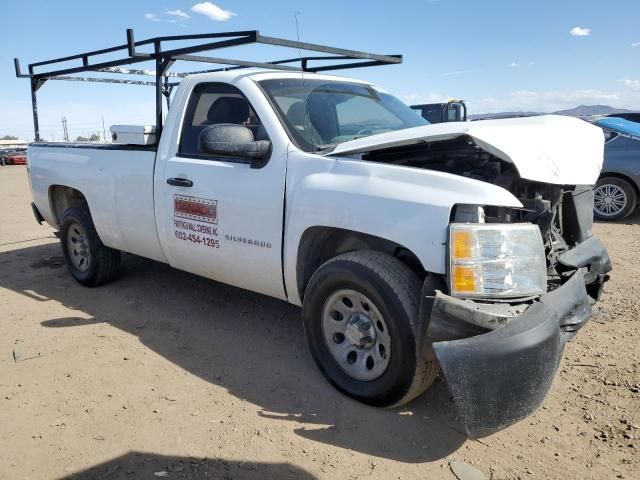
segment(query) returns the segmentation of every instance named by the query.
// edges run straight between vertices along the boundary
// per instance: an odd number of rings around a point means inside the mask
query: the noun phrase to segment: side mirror
[[[252,131],[248,128],[242,125],[234,124],[216,124],[205,127],[198,137],[198,149],[200,153],[205,154],[247,158],[253,160],[263,160],[269,155],[271,144],[268,140],[255,141]]]
[[[446,115],[447,118],[443,121],[450,122],[459,122],[467,120],[467,113],[466,104],[463,102],[451,102],[447,104]]]

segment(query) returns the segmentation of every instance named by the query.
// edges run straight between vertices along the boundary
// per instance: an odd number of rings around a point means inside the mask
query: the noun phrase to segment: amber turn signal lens
[[[467,293],[476,291],[476,284],[474,272],[474,268],[469,266],[455,265],[452,270],[452,281],[454,290],[459,293]]]
[[[457,230],[452,232],[453,236],[452,243],[453,247],[452,252],[454,260],[460,260],[471,259],[472,255],[472,239],[473,237],[470,231],[461,230]]]

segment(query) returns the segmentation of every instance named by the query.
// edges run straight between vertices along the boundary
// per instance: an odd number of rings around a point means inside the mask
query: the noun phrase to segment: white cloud
[[[509,65],[512,67],[518,67],[519,65],[518,63],[514,62],[513,62]]]
[[[145,19],[152,21],[160,21],[160,19],[156,14],[150,13],[146,13],[145,15]]]
[[[632,43],[631,46],[632,47],[637,48],[635,47],[640,47],[640,42],[634,42],[636,43]]]
[[[198,3],[192,6],[191,10],[196,13],[204,15],[213,20],[218,21],[228,21],[231,17],[236,15],[236,13],[222,8],[210,2],[201,2],[203,3]]]
[[[581,89],[573,90],[518,90],[503,92],[497,92],[495,96],[487,97],[464,97],[471,114],[524,111],[539,112],[552,112],[576,107],[582,105],[590,105],[603,104],[619,108],[640,109],[640,80],[624,80],[624,87],[617,90]],[[423,93],[406,93],[397,95],[401,100],[410,105],[428,103],[438,103],[445,102],[450,98],[460,98],[453,95],[446,95],[435,92],[425,92]]]
[[[624,82],[625,86],[631,90],[640,92],[640,80],[625,79]]]
[[[504,112],[511,111],[524,111],[551,112],[575,107],[581,105],[605,104],[620,108],[640,109],[640,81],[625,81],[627,88],[619,91],[609,91],[593,89],[565,90],[538,91],[524,90],[518,90],[494,97],[468,98],[469,110],[471,114]]]
[[[190,16],[181,10],[179,9],[175,9],[177,10],[169,10],[165,12],[167,15],[171,15],[185,20],[191,18]]]
[[[584,28],[576,26],[571,29],[569,33],[573,36],[589,36],[591,33],[591,29],[587,28]]]
[[[450,97],[438,93],[432,92],[426,93],[420,93],[398,94],[397,96],[407,104],[409,105],[424,104],[435,103],[439,103],[446,102]]]

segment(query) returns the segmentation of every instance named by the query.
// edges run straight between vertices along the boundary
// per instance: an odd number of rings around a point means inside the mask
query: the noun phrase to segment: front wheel
[[[599,219],[611,221],[623,219],[633,212],[637,203],[637,195],[635,189],[630,183],[623,179],[615,177],[602,177],[597,184],[594,193],[594,216]]]
[[[415,398],[434,382],[439,370],[437,361],[424,355],[423,349],[418,344],[422,328],[419,317],[421,286],[420,280],[408,267],[392,256],[375,251],[358,251],[340,255],[322,265],[313,275],[306,290],[303,307],[303,320],[308,344],[314,360],[325,377],[340,391],[366,404],[387,407],[401,405]]]
[[[61,244],[68,268],[72,275],[80,284],[91,287],[100,285],[110,282],[118,275],[120,266],[120,251],[105,246],[100,239],[93,223],[89,210],[86,205],[81,207],[71,207],[64,212],[60,229],[60,236]]]

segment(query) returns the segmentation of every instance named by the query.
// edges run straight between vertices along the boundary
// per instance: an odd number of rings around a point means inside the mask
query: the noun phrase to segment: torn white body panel
[[[435,124],[384,133],[341,143],[328,155],[343,156],[420,143],[447,140],[466,135],[472,138],[478,146],[498,157],[515,165],[521,178],[545,183],[574,185],[578,184],[593,185],[597,180],[602,166],[604,146],[604,137],[601,129],[579,119],[554,115],[544,115],[533,117]]]

